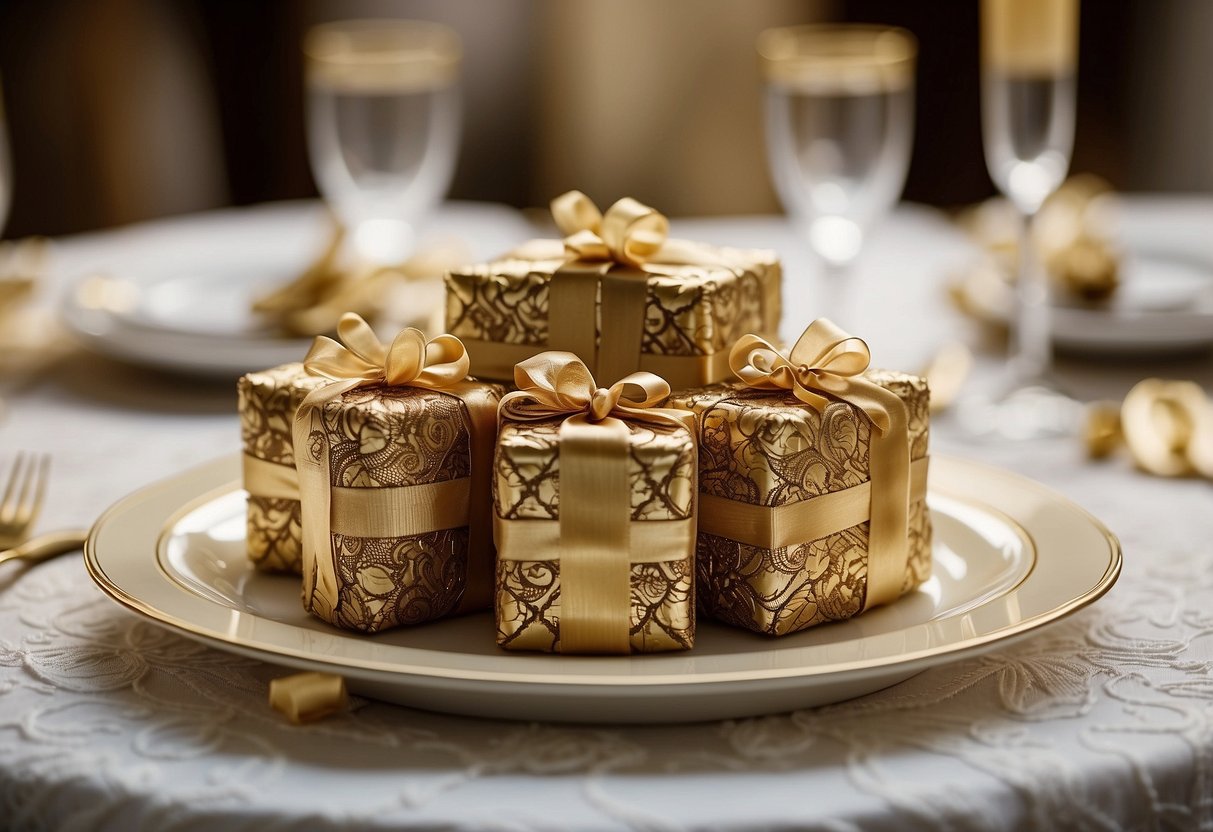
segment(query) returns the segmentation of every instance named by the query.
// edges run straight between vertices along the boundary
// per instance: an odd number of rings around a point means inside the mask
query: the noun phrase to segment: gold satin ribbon
[[[294,466],[272,462],[246,454],[242,456],[243,484],[246,491],[252,496],[275,499],[296,500],[300,499],[298,474]]]
[[[558,521],[495,521],[495,535],[500,559],[516,561],[548,557],[550,553],[559,552],[561,592],[560,637],[561,653],[630,653],[630,566],[633,552],[643,552],[645,561],[668,557],[646,547],[652,543],[681,545],[677,557],[689,557],[694,551],[694,536],[685,522],[675,529],[660,522],[632,522],[628,467],[630,430],[624,420],[684,426],[694,439],[693,416],[688,412],[656,408],[670,393],[669,384],[651,373],[631,373],[608,388],[598,387],[586,365],[572,352],[545,352],[516,365],[514,377],[518,390],[502,397],[498,418],[524,422],[564,417],[559,434],[560,509]],[[661,526],[650,533],[640,528],[652,525]]]
[[[551,202],[552,217],[563,235],[563,253],[567,259],[554,273],[548,287],[548,348],[576,353],[599,378],[619,378],[638,369],[656,373],[682,388],[713,382],[726,374],[727,354],[684,356],[655,355],[642,352],[649,275],[677,276],[684,267],[720,268],[738,275],[745,273],[746,266],[703,244],[668,238],[668,220],[662,213],[631,198],[620,199],[603,214],[585,194],[571,190]],[[535,348],[492,342],[474,342],[475,372],[488,377],[509,378],[511,367],[535,354]],[[553,254],[546,241],[535,241],[512,252],[510,256],[521,260],[545,260]],[[778,309],[778,301],[769,282],[764,301],[769,309]]]
[[[746,335],[735,344],[729,357],[733,371],[746,386],[757,389],[790,390],[799,400],[821,412],[833,400],[842,400],[861,409],[873,425],[869,467],[869,551],[865,609],[898,599],[909,554],[908,529],[911,494],[911,469],[907,407],[897,395],[862,377],[870,362],[870,352],[865,341],[849,334],[825,318],[814,321],[786,355],[757,335]],[[798,523],[808,534],[799,540],[813,540],[849,527],[833,528],[824,525],[829,518],[822,517],[823,528]],[[813,513],[818,497],[795,504],[792,515]],[[774,539],[783,539],[784,533],[774,533]]]
[[[869,520],[872,489],[871,480],[842,490],[816,496],[804,501],[772,507],[747,503],[702,493],[699,498],[699,531],[765,549],[774,549],[797,545],[848,529]],[[912,461],[910,468],[910,504],[926,499],[927,490],[928,457]]]
[[[338,323],[339,342],[323,336],[316,339],[303,364],[309,373],[331,379],[332,383],[309,392],[296,413],[293,436],[301,499],[307,508],[303,527],[304,603],[329,620],[334,619],[339,597],[336,565],[330,537],[334,531],[364,537],[399,537],[466,525],[470,528],[466,587],[458,611],[481,609],[491,602],[492,543],[489,519],[491,508],[491,460],[496,432],[496,401],[485,385],[466,380],[470,360],[461,341],[445,334],[428,341],[419,330],[409,328],[398,334],[390,346],[383,345],[362,317],[349,312]],[[454,396],[463,402],[469,415],[471,474],[469,478],[414,487],[363,489],[345,489],[332,487],[327,434],[319,421],[325,405],[357,387],[375,385],[421,387]],[[467,494],[465,502],[451,502]]]

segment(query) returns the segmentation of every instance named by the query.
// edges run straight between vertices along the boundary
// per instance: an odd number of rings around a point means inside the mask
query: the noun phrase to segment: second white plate
[[[114,505],[96,524],[86,547],[86,562],[92,579],[114,600],[170,628],[223,649],[288,666],[343,674],[355,690],[372,697],[432,710],[489,717],[586,722],[684,722],[772,713],[844,700],[892,685],[930,667],[1007,643],[1091,603],[1109,589],[1120,572],[1121,556],[1116,539],[1088,513],[1041,486],[1011,473],[949,458],[933,458],[929,499],[935,528],[934,578],[899,602],[846,621],[774,640],[702,620],[693,652],[619,657],[586,657],[507,653],[496,648],[491,616],[479,614],[369,637],[337,630],[309,617],[300,607],[298,578],[265,576],[252,570],[243,550],[245,495],[238,485],[239,459],[231,456],[139,492]]]

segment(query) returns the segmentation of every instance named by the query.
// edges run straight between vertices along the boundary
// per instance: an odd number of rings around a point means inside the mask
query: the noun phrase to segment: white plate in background
[[[63,321],[76,338],[93,351],[128,362],[197,375],[232,378],[246,372],[302,359],[312,339],[286,338],[271,333],[250,310],[253,299],[298,275],[325,246],[332,230],[326,213],[318,202],[297,202],[211,212],[141,224],[107,234],[84,274],[66,292],[61,307]],[[534,234],[520,212],[501,205],[453,202],[443,205],[420,231],[421,246],[449,241],[464,246],[476,261],[496,256]],[[440,280],[413,283],[417,313],[412,323],[425,328],[443,300]],[[99,278],[105,281],[103,302],[98,303]]]

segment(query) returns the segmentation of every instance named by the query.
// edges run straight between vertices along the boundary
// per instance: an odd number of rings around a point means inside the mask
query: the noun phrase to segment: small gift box
[[[502,398],[498,444],[494,467],[494,532],[498,551],[495,600],[498,644],[506,649],[574,653],[627,653],[691,649],[694,637],[694,577],[696,449],[691,414],[654,407],[669,395],[669,386],[653,373],[633,373],[609,388],[598,388],[585,365],[571,353],[547,352],[519,364],[514,378],[519,390]]]
[[[299,492],[294,460],[292,432],[295,412],[307,393],[328,381],[306,373],[301,363],[291,363],[267,370],[246,374],[238,380],[237,388],[243,447],[243,483],[248,494],[246,530],[247,551],[256,568],[264,571],[298,573],[301,569],[301,538]]]
[[[342,343],[318,337],[303,366],[329,382],[308,395],[297,410],[294,432],[303,521],[303,604],[309,612],[336,626],[370,633],[490,606],[492,584],[491,463],[496,431],[496,410],[503,388],[467,379],[468,357],[460,340],[446,334],[428,342],[418,330],[406,329],[388,346],[382,345],[362,318],[348,313],[337,327]]]
[[[931,526],[926,504],[928,391],[925,379],[892,371],[868,370],[868,346],[823,319],[814,322],[786,355],[756,335],[743,338],[732,351],[733,368],[741,382],[678,393],[668,404],[694,412],[699,432],[700,517],[697,554],[700,607],[717,620],[777,637],[825,622],[848,618],[874,606],[892,601],[929,578],[931,563]]]
[[[729,377],[728,349],[741,335],[751,332],[774,333],[780,317],[781,269],[774,252],[720,248],[668,237],[666,217],[630,198],[614,203],[604,217],[586,196],[575,190],[552,201],[552,213],[565,240],[534,240],[502,258],[487,264],[451,270],[446,277],[446,329],[464,340],[473,356],[472,372],[483,378],[511,380],[514,365],[546,349],[572,351],[600,378],[619,378],[638,370],[654,372],[677,388],[713,383]]]

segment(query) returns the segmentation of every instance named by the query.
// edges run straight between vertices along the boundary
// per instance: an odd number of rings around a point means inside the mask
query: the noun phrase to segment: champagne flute
[[[356,257],[369,263],[394,264],[404,261],[414,248],[415,222],[440,201],[449,185],[456,157],[461,112],[457,84],[462,51],[457,33],[447,27],[429,22],[394,20],[358,20],[323,24],[310,29],[304,42],[307,72],[307,118],[310,161],[321,193],[346,229]]]
[[[894,206],[903,189],[912,147],[914,112],[914,75],[918,44],[912,34],[902,29],[858,24],[794,26],[763,31],[757,42],[766,81],[766,133],[769,159],[774,185],[783,205],[806,236],[825,273],[831,315],[845,321],[847,302],[846,275],[859,255],[868,229]]]
[[[996,399],[975,411],[970,407],[969,429],[979,433],[994,432],[1008,438],[1033,438],[1065,433],[1072,429],[1076,404],[1060,393],[1048,376],[1052,357],[1047,276],[1033,246],[1033,221],[1044,202],[1065,181],[1074,139],[1079,0],[982,0],[982,118],[985,159],[992,180],[1020,215],[1016,308],[1012,324],[1008,377]]]

